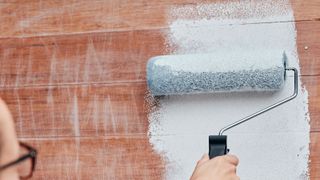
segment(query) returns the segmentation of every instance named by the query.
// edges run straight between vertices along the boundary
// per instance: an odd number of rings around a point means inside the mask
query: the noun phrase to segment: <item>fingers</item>
[[[208,155],[204,154],[200,160],[199,160],[195,169],[191,177],[192,180],[199,179],[222,179],[235,180],[239,180],[239,178],[236,174],[237,164],[238,166],[239,161],[237,157],[233,155],[226,155],[220,156],[210,159]]]
[[[209,158],[208,154],[204,154],[201,158],[197,163],[197,166],[199,166],[205,162],[209,160]]]
[[[236,156],[229,154],[227,155],[225,155],[224,158],[230,163],[236,166],[239,164],[239,160]]]

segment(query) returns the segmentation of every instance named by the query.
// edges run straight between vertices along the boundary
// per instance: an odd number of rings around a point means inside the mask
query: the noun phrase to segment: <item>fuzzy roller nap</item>
[[[278,51],[273,51],[269,52],[263,52],[263,57],[257,52],[241,52],[237,53],[233,52],[224,53],[204,54],[174,55],[152,57],[147,64],[147,80],[149,89],[152,95],[156,96],[163,95],[193,94],[200,93],[225,92],[226,91],[230,92],[239,91],[274,91],[278,90],[283,86],[285,78],[286,58],[284,52]]]

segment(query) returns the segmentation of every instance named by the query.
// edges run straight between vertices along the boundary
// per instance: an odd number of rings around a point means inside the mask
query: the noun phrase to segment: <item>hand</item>
[[[229,155],[219,156],[214,158],[210,160],[208,155],[206,154],[202,156],[202,157],[198,162],[196,166],[192,176],[189,180],[237,180],[241,179],[236,175],[236,168],[239,162],[238,158],[237,157],[233,155]]]

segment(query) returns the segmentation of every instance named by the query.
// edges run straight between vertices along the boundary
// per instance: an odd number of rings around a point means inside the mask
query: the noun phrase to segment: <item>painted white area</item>
[[[261,51],[238,51],[236,50],[231,52],[225,49],[223,49],[215,53],[207,53],[191,54],[160,56],[155,57],[156,60],[155,63],[156,66],[170,66],[171,69],[176,71],[191,72],[232,72],[242,70],[253,70],[257,69],[261,70],[279,68],[277,67],[284,68],[284,64],[283,55],[284,51],[280,50],[273,50],[275,49],[269,51],[264,49]],[[258,55],[263,53],[263,56]],[[232,66],[229,65],[232,64]]]
[[[168,15],[171,21],[170,30],[167,37],[168,47],[175,54],[200,53],[218,53],[223,51],[254,52],[256,57],[265,57],[265,52],[274,49],[287,52],[289,65],[299,69],[299,62],[296,47],[296,34],[293,13],[288,1],[240,1],[231,3],[215,4],[204,4],[196,6],[186,6],[173,9]],[[290,95],[293,91],[293,79],[292,74],[288,73],[287,81],[281,91],[273,94],[257,92],[253,93],[233,93],[179,96],[169,96],[160,100],[159,107],[149,115],[150,124],[149,129],[150,141],[156,151],[163,155],[167,162],[167,179],[189,179],[197,160],[208,151],[208,135],[217,133],[224,126],[256,111],[281,99]],[[308,94],[304,88],[299,85],[299,94],[297,98],[290,102],[231,130],[226,132],[228,136],[228,144],[232,154],[236,154],[240,160],[240,164],[238,168],[238,175],[245,180],[257,179],[261,180],[278,179],[285,180],[308,179],[309,133]],[[258,23],[256,22],[279,22],[277,23]],[[260,58],[262,65],[264,59]],[[190,20],[195,15],[196,19]],[[237,16],[240,12],[241,16]]]
[[[192,5],[188,6],[188,5],[172,9],[169,13],[169,20],[186,19],[197,17],[198,18],[202,18],[202,20],[209,19],[213,19],[217,20],[213,23],[220,24],[244,24],[251,23],[272,22],[289,21],[293,20],[292,12],[289,0],[272,0],[256,1],[244,0],[242,1],[237,1],[225,3],[220,3],[202,4],[195,6]]]

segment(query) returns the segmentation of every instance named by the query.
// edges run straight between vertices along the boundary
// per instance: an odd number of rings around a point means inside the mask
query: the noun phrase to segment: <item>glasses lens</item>
[[[32,158],[28,158],[18,164],[18,172],[20,177],[27,177],[31,174],[32,168]],[[29,153],[28,149],[27,149],[24,147],[20,146],[20,157],[25,155]]]

